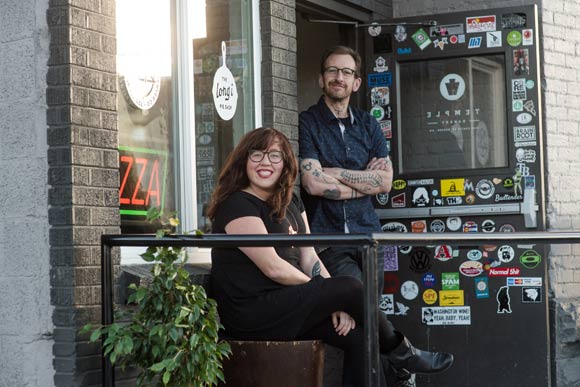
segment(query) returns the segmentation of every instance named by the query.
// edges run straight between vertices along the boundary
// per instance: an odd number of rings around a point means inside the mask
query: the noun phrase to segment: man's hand
[[[379,158],[373,157],[369,162],[367,165],[366,169],[369,170],[387,170],[393,167],[391,161],[388,156],[384,158]]]

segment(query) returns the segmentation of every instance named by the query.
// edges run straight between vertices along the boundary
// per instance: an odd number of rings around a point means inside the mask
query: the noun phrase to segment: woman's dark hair
[[[267,200],[268,205],[272,208],[271,214],[273,218],[280,219],[284,217],[287,208],[292,198],[293,189],[298,173],[297,160],[289,141],[283,133],[273,128],[263,127],[254,130],[244,135],[227,159],[218,177],[217,186],[212,195],[207,214],[210,220],[214,221],[217,210],[221,203],[234,193],[248,187],[250,183],[246,170],[249,154],[253,150],[260,150],[265,151],[275,142],[279,143],[284,162],[283,169],[278,183],[278,187]]]
[[[360,55],[354,50],[349,47],[343,46],[335,46],[328,49],[323,53],[320,64],[320,74],[324,75],[326,64],[327,59],[332,55],[350,55],[353,59],[355,63],[355,73],[356,77],[360,77],[360,71],[362,60]]]

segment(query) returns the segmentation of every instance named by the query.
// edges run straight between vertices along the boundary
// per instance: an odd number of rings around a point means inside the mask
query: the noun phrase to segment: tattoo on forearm
[[[373,187],[379,187],[383,182],[382,177],[378,174],[374,172],[360,173],[355,174],[349,171],[345,170],[340,175],[343,180],[348,184],[367,184]]]
[[[313,265],[312,269],[311,274],[312,272],[312,277],[319,275],[320,275],[321,271],[320,262],[319,260]]]
[[[309,163],[304,163],[302,164],[304,171],[310,171],[312,168],[312,162],[307,162]]]
[[[340,191],[337,189],[328,189],[323,192],[323,197],[327,198],[328,199],[333,199],[335,200],[339,198],[340,196]]]
[[[319,169],[315,169],[312,173],[312,175],[316,177],[320,177],[321,175],[321,171]]]

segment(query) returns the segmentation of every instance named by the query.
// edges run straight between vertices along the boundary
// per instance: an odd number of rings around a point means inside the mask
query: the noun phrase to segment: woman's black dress
[[[310,314],[317,301],[318,290],[322,282],[322,277],[318,276],[305,284],[290,286],[277,283],[265,276],[255,264],[238,248],[213,248],[212,253],[212,296],[217,301],[220,318],[229,336],[241,339],[294,339],[302,326],[306,317]],[[233,194],[219,206],[212,228],[212,233],[225,233],[225,227],[231,220],[249,216],[262,218],[269,234],[286,234],[305,233],[305,226],[301,217],[304,207],[300,199],[294,196],[283,220],[277,222],[270,217],[271,208],[264,201],[246,192],[240,191]],[[275,247],[278,255],[300,270],[299,263],[299,248],[291,247]]]

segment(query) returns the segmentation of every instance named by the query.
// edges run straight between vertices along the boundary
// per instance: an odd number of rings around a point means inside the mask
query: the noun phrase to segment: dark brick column
[[[54,307],[53,320],[55,327],[54,365],[56,386],[83,386],[100,382],[100,364],[99,346],[87,344],[85,337],[78,336],[78,328],[88,322],[100,322],[100,235],[104,233],[118,233],[120,224],[118,200],[119,178],[117,120],[117,97],[115,29],[115,0],[80,1],[50,0],[47,16],[50,33],[50,55],[47,79],[48,130],[50,254],[51,264],[51,302]]]
[[[291,140],[293,144],[297,147],[298,132],[297,89],[296,54],[297,50],[296,37],[296,13],[294,0],[282,0],[272,1],[260,0],[260,14],[262,49],[262,79],[263,125],[276,128],[284,132]]]

